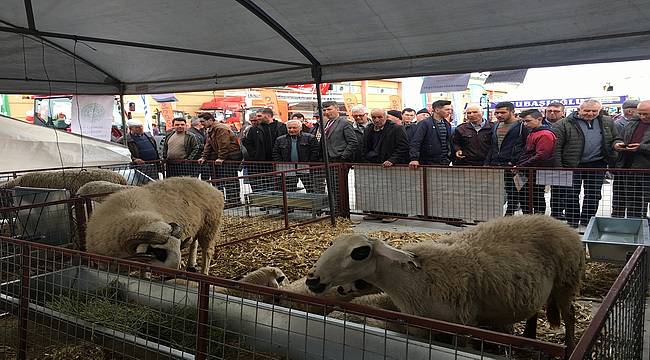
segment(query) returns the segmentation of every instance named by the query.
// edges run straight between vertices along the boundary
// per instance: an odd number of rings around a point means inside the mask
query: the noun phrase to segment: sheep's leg
[[[208,247],[207,249],[202,247],[202,273],[206,275],[209,273],[211,260],[215,251],[213,247]]]
[[[195,238],[191,243],[190,247],[189,256],[186,268],[187,271],[193,272],[197,272],[197,260],[198,242]]]
[[[533,339],[536,339],[536,335],[537,319],[538,318],[537,314],[535,314],[526,321],[525,329],[523,335],[525,337]]]
[[[565,324],[565,344],[570,353],[573,349],[573,344],[575,333],[575,309],[573,303],[570,298],[557,298],[557,300],[562,318]]]

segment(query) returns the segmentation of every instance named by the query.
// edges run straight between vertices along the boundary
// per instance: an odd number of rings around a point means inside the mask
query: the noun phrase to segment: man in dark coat
[[[433,111],[432,116],[418,123],[415,133],[410,141],[410,161],[409,165],[412,169],[416,169],[421,165],[448,165],[450,162],[450,153],[451,145],[450,141],[451,135],[451,128],[446,119],[451,114],[452,110],[451,102],[446,100],[439,100],[432,103]]]
[[[496,105],[494,113],[497,121],[492,130],[492,138],[490,148],[485,161],[485,165],[494,166],[513,166],[518,163],[524,147],[528,133],[528,131],[518,119],[515,115],[515,106],[510,102],[501,102]],[[513,173],[509,170],[504,170],[504,186],[506,194],[507,206],[505,216],[512,216],[521,202],[524,206],[526,200],[521,197],[527,196],[525,191],[518,191],[513,180]]]
[[[580,168],[602,168],[603,172],[585,171],[574,171],[572,178],[573,186],[566,188],[566,220],[573,227],[577,227],[581,224],[586,226],[592,217],[596,215],[602,195],[601,193],[605,170],[608,165],[613,165],[618,155],[613,147],[617,143],[622,142],[612,119],[608,116],[600,115],[602,107],[600,102],[593,99],[583,101],[578,110],[552,125],[557,138],[554,159],[557,167]],[[584,194],[581,208],[579,196],[584,185]]]
[[[273,161],[280,162],[298,162],[303,163],[318,162],[320,159],[320,146],[314,135],[301,131],[302,123],[298,120],[290,120],[287,124],[288,134],[278,137],[274,145],[273,152]],[[306,191],[311,193],[315,192],[313,180],[307,166],[295,165],[299,170],[294,173],[286,173],[286,177],[287,191],[297,191],[297,187],[298,179],[300,179],[305,187]],[[294,164],[290,166],[294,169]]]
[[[629,169],[650,169],[650,99],[637,103],[637,116],[631,118],[624,124],[621,135],[623,143],[615,144],[613,149],[621,154],[615,167]],[[645,218],[647,210],[646,204],[650,199],[650,177],[647,172],[631,171],[615,172],[614,179],[612,217]]]
[[[259,110],[256,114],[258,121],[258,125],[250,128],[246,136],[242,141],[247,151],[249,161],[262,162],[270,162],[268,163],[247,164],[249,175],[253,175],[275,171],[272,162],[272,153],[275,142],[279,136],[287,134],[287,129],[285,125],[277,120],[273,119],[273,110],[269,108],[264,108]],[[251,187],[254,192],[265,190],[279,190],[279,185],[274,177],[250,177]]]
[[[483,166],[485,159],[490,147],[491,141],[492,128],[493,124],[482,118],[482,108],[477,105],[468,105],[465,111],[467,121],[457,127],[454,132],[452,138],[453,149],[455,157],[454,160],[454,165],[473,166]]]

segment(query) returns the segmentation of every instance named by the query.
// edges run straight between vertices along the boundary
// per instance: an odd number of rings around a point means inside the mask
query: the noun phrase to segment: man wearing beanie
[[[621,134],[625,126],[629,120],[637,115],[637,107],[640,101],[636,100],[626,100],[622,105],[622,113],[614,117],[614,122],[617,129]]]
[[[388,110],[386,113],[387,117],[387,121],[388,120],[397,125],[402,125],[402,115],[401,111],[395,110]]]
[[[424,108],[417,111],[416,116],[416,123],[421,121],[431,116],[429,112],[428,109]]]

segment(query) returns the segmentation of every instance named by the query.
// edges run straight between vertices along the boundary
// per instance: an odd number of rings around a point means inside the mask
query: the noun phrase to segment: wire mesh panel
[[[74,231],[73,227],[72,208],[71,203],[64,201],[70,198],[69,190],[60,189],[32,188],[24,187],[17,187],[10,189],[1,190],[4,208],[0,213],[1,224],[0,235],[20,238],[38,242],[59,245],[68,244]]]
[[[285,281],[273,275],[272,281],[248,276],[240,281],[227,280],[105,257],[12,239],[0,238],[0,245],[15,256],[10,259],[2,257],[0,261],[7,274],[0,285],[0,309],[8,321],[0,321],[0,348],[10,359],[14,353],[20,358],[43,358],[43,352],[65,352],[72,348],[80,358],[91,358],[88,352],[97,351],[105,358],[144,359],[170,358],[189,359],[483,359],[511,358],[530,359],[563,358],[563,346],[447,323],[325,298],[310,297],[299,287],[290,292],[277,287]]]
[[[629,260],[604,300],[571,356],[570,360],[587,359],[642,359],[643,355],[645,300],[648,278],[647,248],[639,246]]]

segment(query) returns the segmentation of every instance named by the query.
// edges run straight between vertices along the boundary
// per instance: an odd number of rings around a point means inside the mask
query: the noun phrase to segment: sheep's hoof
[[[187,272],[191,272],[196,273],[198,272],[198,269],[196,267],[192,266],[188,266],[186,269]]]

